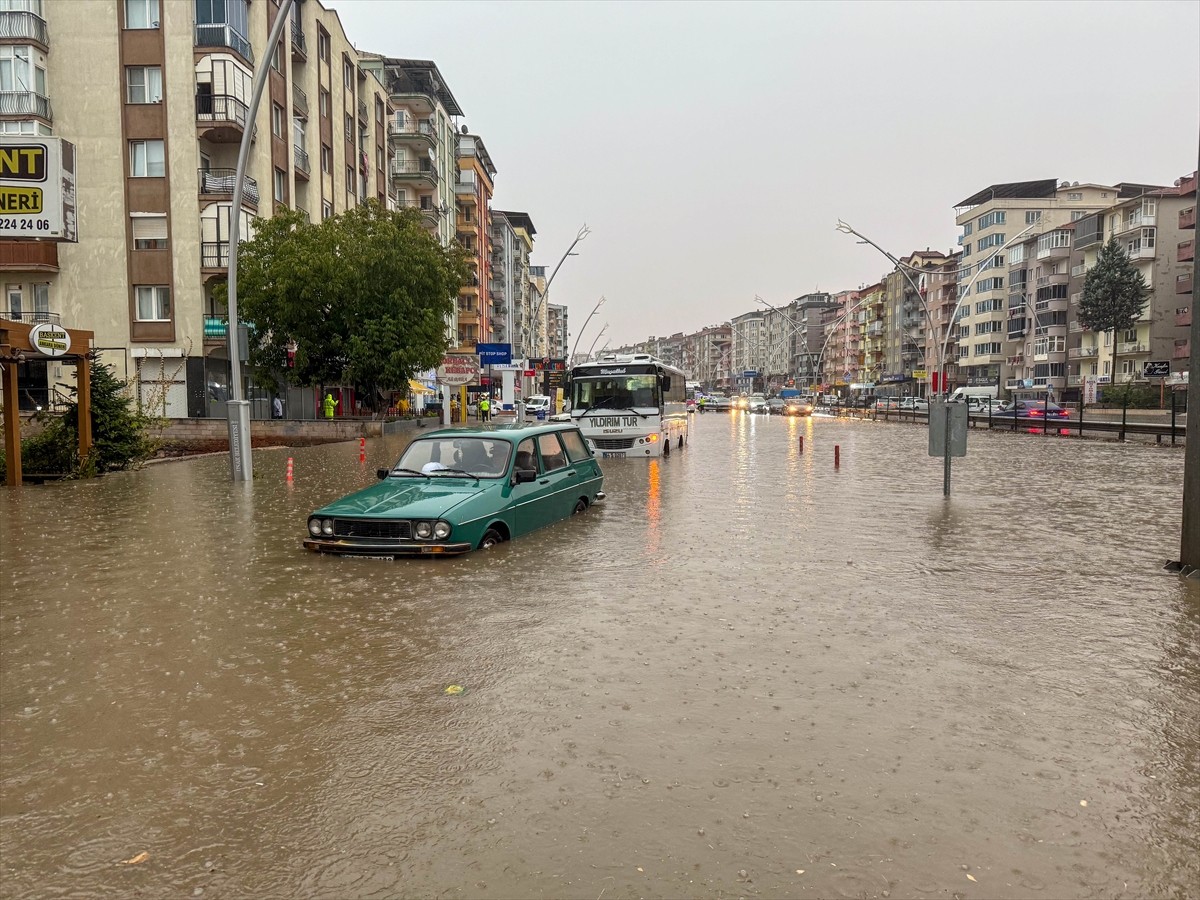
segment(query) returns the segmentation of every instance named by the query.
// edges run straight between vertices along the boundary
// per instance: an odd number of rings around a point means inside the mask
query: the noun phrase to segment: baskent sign
[[[0,240],[38,239],[64,242],[77,240],[75,181],[75,146],[61,138],[0,136]]]
[[[63,328],[54,324],[43,323],[34,326],[29,333],[29,343],[40,354],[51,357],[63,357],[69,352],[71,345],[70,334]]]
[[[478,379],[479,375],[479,364],[476,356],[464,354],[448,354],[444,358],[441,366],[437,368],[436,377],[438,383],[447,386],[462,386]]]

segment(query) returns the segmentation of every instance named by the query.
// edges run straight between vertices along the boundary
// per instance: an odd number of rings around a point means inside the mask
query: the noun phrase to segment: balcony
[[[60,313],[56,312],[38,310],[28,311],[7,311],[0,309],[0,318],[12,322],[28,323],[32,325],[43,324],[60,324]]]
[[[1097,357],[1099,348],[1095,347],[1071,347],[1068,352],[1068,357],[1072,359]]]
[[[359,119],[365,124],[369,122],[369,108],[365,100],[359,99],[357,106]]]
[[[399,180],[421,182],[436,188],[438,181],[438,171],[436,165],[427,160],[393,159],[390,166],[390,172],[392,177]]]
[[[28,11],[16,10],[7,10],[0,12],[0,39],[16,39],[27,40],[39,45],[43,51],[48,50],[49,46],[48,28],[45,20],[40,16]]]
[[[1196,226],[1196,214],[1195,205],[1186,209],[1181,210],[1179,214],[1178,227],[1181,229],[1194,229]]]
[[[1054,285],[1064,285],[1068,283],[1070,276],[1066,273],[1054,273],[1037,277],[1036,282],[1036,287],[1044,287]]]
[[[1190,358],[1190,339],[1186,339],[1176,342],[1172,352],[1172,359],[1186,359]]]
[[[1131,215],[1123,220],[1118,224],[1114,234],[1119,235],[1145,227],[1154,227],[1156,224],[1156,215],[1146,215],[1139,212]]]
[[[1186,262],[1193,261],[1194,257],[1194,239],[1179,243],[1177,249],[1177,262]]]
[[[0,271],[27,272],[59,272],[58,243],[43,241],[0,241]]]
[[[1147,345],[1134,341],[1132,342],[1119,342],[1117,346],[1117,351],[1118,355],[1135,355],[1148,353],[1149,349]]]
[[[1074,387],[1083,385],[1085,380],[1085,376],[1078,374],[1073,374],[1068,377],[1068,385]]]
[[[235,29],[229,25],[222,23],[212,23],[204,24],[198,23],[195,27],[195,35],[194,46],[199,47],[222,47],[231,49],[238,53],[248,62],[253,65],[254,61],[253,51],[249,41]]]
[[[199,193],[201,199],[212,200],[231,199],[236,181],[236,170],[232,169],[198,169]],[[256,180],[248,176],[244,176],[242,195],[243,204],[257,208],[259,200],[259,193]]]
[[[460,179],[456,181],[454,186],[456,194],[465,195],[474,197],[478,194],[479,182],[473,177],[465,180],[460,174]],[[474,173],[462,173],[463,175],[467,174],[474,175]]]
[[[19,116],[23,117],[34,116],[42,118],[48,122],[52,121],[52,111],[50,102],[48,98],[31,91],[0,91],[0,116]]]
[[[229,241],[221,241],[217,242],[201,242],[201,270],[224,270],[228,268],[229,262]]]
[[[301,146],[293,145],[294,153],[295,169],[297,177],[306,181],[309,180],[311,169],[310,161],[308,153]]]
[[[248,108],[245,102],[238,98],[228,95],[218,95],[196,92],[196,120],[200,138],[216,143],[239,143],[247,124]]]
[[[388,123],[388,136],[398,142],[414,141],[429,149],[436,149],[437,143],[436,131],[432,123],[427,121],[398,121],[391,118]]]
[[[309,106],[306,93],[293,81],[292,90],[293,110],[297,116],[307,119],[309,111]]]
[[[293,18],[290,24],[290,28],[292,47],[292,59],[296,62],[305,62],[307,59],[307,50],[305,36],[299,23]]]
[[[228,336],[228,325],[229,319],[228,314],[205,314],[203,321],[203,339],[205,343],[220,343],[226,341]],[[242,322],[242,327],[245,331],[253,330],[254,326],[246,322]]]
[[[1174,319],[1176,327],[1186,327],[1192,325],[1192,319],[1191,306],[1176,308]]]
[[[1192,293],[1193,285],[1193,276],[1191,272],[1177,275],[1175,290],[1175,294],[1188,294]]]

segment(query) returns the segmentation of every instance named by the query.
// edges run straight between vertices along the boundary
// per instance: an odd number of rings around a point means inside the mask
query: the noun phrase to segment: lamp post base
[[[227,405],[230,451],[231,479],[235,481],[252,481],[253,477],[250,424],[250,403],[246,400],[230,400]]]

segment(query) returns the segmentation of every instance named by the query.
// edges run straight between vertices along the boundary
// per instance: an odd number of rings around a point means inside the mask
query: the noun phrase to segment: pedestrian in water
[[[282,419],[284,416],[282,401],[278,394],[275,394],[272,403],[272,418],[277,419]]]
[[[322,404],[324,415],[326,419],[333,419],[335,409],[339,404],[339,402],[333,398],[331,393],[327,393]]]

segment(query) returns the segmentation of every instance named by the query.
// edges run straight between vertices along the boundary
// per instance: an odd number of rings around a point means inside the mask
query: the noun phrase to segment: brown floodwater
[[[373,480],[373,469],[398,457],[404,439],[374,440],[361,467],[356,443],[256,453],[253,486],[231,484],[224,456],[166,464],[92,481],[0,491],[0,893],[5,897],[626,897],[1195,897],[1200,883],[1200,588],[1160,569],[1178,550],[1183,453],[1169,448],[973,431],[968,458],[955,462],[953,498],[941,498],[941,461],[926,458],[923,428],[831,419],[789,420],[711,413],[697,417],[689,449],[658,461],[604,461],[608,503],[536,535],[464,558],[389,562],[316,556],[299,548],[308,511]],[[294,486],[283,479],[288,453],[296,459]]]

